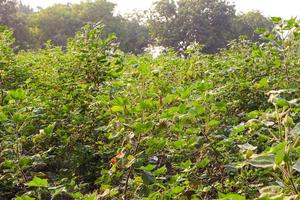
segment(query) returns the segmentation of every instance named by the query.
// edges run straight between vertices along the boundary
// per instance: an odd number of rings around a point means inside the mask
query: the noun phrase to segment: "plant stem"
[[[129,180],[133,170],[133,165],[131,165],[128,173],[126,179],[123,195],[123,198],[126,199],[126,195],[127,193]],[[137,142],[134,152],[134,154],[135,156],[138,152],[139,147],[141,139],[141,137],[142,133],[139,133]],[[145,86],[145,82],[143,77],[142,82],[142,88],[140,94],[140,100],[142,101],[144,97]],[[144,111],[142,111],[141,116],[141,122],[144,123]]]

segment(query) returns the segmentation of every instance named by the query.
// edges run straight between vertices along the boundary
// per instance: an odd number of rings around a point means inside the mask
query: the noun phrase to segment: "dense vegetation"
[[[17,50],[24,49],[34,49],[45,48],[44,43],[50,39],[54,45],[66,46],[68,38],[73,37],[78,30],[87,23],[96,23],[100,21],[106,26],[103,35],[103,39],[111,32],[116,33],[121,51],[137,54],[143,53],[145,48],[151,45],[158,45],[166,47],[171,47],[177,51],[181,52],[185,51],[187,46],[192,42],[196,42],[204,46],[203,52],[212,53],[218,52],[220,48],[224,48],[232,39],[236,39],[241,35],[246,35],[253,41],[258,41],[258,35],[253,32],[258,28],[265,28],[269,29],[273,26],[262,14],[256,11],[247,13],[237,14],[235,6],[223,0],[180,0],[175,2],[174,0],[157,0],[150,11],[132,13],[122,16],[115,13],[115,7],[116,5],[106,0],[84,1],[79,4],[70,4],[66,5],[58,4],[47,8],[34,11],[29,7],[21,4],[14,0],[0,0],[0,25],[5,25],[13,30],[16,39],[15,46]]]
[[[271,19],[276,26],[272,32],[261,32],[264,43],[252,42],[241,38],[230,43],[230,47],[217,54],[211,55],[199,53],[202,47],[192,43],[186,51],[184,58],[171,50],[155,58],[148,54],[137,56],[123,53],[119,50],[114,34],[102,39],[103,28],[101,24],[87,25],[70,40],[65,49],[53,46],[47,42],[45,49],[15,53],[13,47],[13,33],[5,28],[0,31],[0,199],[30,200],[35,199],[181,199],[295,199],[300,189],[300,150],[299,137],[300,131],[299,100],[300,60],[299,47],[300,31],[296,18],[285,21],[275,17]]]

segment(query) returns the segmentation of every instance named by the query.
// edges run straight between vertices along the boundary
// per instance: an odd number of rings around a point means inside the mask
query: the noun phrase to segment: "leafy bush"
[[[0,123],[0,198],[24,200],[35,199],[255,199],[296,199],[299,188],[299,124],[300,120],[299,111],[299,28],[295,19],[285,21],[274,17],[275,28],[273,32],[262,32],[262,36],[267,41],[263,44],[253,43],[242,38],[231,43],[230,48],[215,55],[208,55],[199,53],[197,44],[190,47],[186,53],[187,57],[183,58],[172,51],[168,51],[156,58],[146,54],[141,56],[125,55],[118,49],[114,36],[104,39],[100,37],[103,27],[99,24],[86,26],[74,38],[69,41],[67,49],[54,48],[49,42],[46,49],[33,52],[20,52],[16,55],[9,46],[12,44],[11,33],[6,31],[0,33],[0,45],[2,81],[1,90]]]

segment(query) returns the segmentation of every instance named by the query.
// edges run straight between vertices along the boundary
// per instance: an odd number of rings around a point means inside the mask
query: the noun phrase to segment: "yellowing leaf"
[[[123,107],[119,106],[113,106],[111,109],[112,112],[114,113],[119,112],[123,112]]]

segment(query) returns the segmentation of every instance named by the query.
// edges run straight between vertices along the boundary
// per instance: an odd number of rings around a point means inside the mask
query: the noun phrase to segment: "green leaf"
[[[209,164],[209,160],[206,156],[206,158],[197,163],[197,167],[200,168],[204,168]]]
[[[219,195],[219,199],[222,200],[246,200],[246,199],[245,197],[238,194],[233,193],[225,194],[221,194],[221,192]]]
[[[15,112],[12,118],[15,122],[22,122],[20,121],[24,120],[25,117],[26,116],[19,112],[16,113]]]
[[[269,82],[267,78],[264,78],[260,80],[256,85],[257,88],[260,89],[264,89],[268,88],[269,84]]]
[[[271,21],[276,24],[280,22],[281,20],[282,22],[282,18],[280,17],[271,17]]]
[[[52,134],[55,127],[56,123],[55,123],[48,125],[44,130],[47,135],[51,135]]]
[[[172,146],[176,148],[176,149],[180,149],[184,147],[186,143],[187,142],[183,139],[175,141],[172,143]]]
[[[15,90],[9,91],[9,95],[14,99],[19,100],[25,99],[26,95],[25,91],[22,90],[22,89],[19,89]]]
[[[22,157],[21,156],[19,160],[19,164],[21,167],[25,167],[29,166],[29,165],[32,161],[31,157],[23,156]]]
[[[249,113],[247,113],[247,118],[252,119],[254,119],[258,117],[260,113],[260,112],[256,110],[254,111],[253,111]]]
[[[259,28],[255,30],[255,34],[256,32],[257,34],[266,32],[268,30],[265,28]]]
[[[155,169],[156,166],[154,165],[149,164],[149,165],[141,167],[140,168],[141,170],[148,171],[153,171],[151,170]]]
[[[188,97],[188,95],[189,97],[191,93],[191,89],[189,88],[187,88],[187,89],[180,92],[181,97],[184,99]]]
[[[85,197],[84,196],[84,200],[97,200],[97,194],[95,193],[88,195]]]
[[[178,194],[182,192],[185,188],[180,186],[177,186],[175,187],[170,191],[174,194]]]
[[[274,147],[273,146],[269,152],[273,154],[275,154],[275,159],[274,161],[276,165],[280,165],[284,160],[285,154],[285,148],[288,143],[287,142],[283,142],[278,144]]]
[[[6,115],[2,112],[0,112],[0,122],[3,122],[7,120],[8,119]]]
[[[216,120],[212,120],[208,122],[208,126],[212,128],[215,127],[217,127],[220,123],[220,121]]]
[[[295,32],[293,33],[294,35],[295,40],[300,40],[300,32]]]
[[[35,200],[35,198],[33,198],[27,195],[23,195],[21,196],[16,198],[16,200]]]
[[[146,75],[151,73],[150,68],[148,65],[144,64],[145,65],[141,65],[139,68],[138,66],[138,70],[142,75]]]
[[[284,150],[282,149],[286,149],[285,148],[288,143],[287,142],[283,142],[276,145],[276,146],[271,148],[270,153],[276,154],[278,152]]]
[[[47,179],[41,179],[38,177],[34,177],[32,181],[28,182],[27,185],[31,187],[47,187],[48,183]]]
[[[279,99],[275,101],[275,104],[281,107],[288,107],[289,105],[288,101],[287,101],[283,99]]]
[[[283,161],[285,156],[285,150],[284,149],[278,152],[277,153],[275,157],[275,163],[276,165],[280,165]]]
[[[167,171],[167,170],[166,166],[164,166],[154,171],[153,173],[155,176],[159,176],[166,173]]]
[[[16,166],[14,165],[16,165],[14,161],[10,160],[7,160],[3,161],[0,165],[0,167],[8,168],[12,168]]]
[[[154,183],[155,179],[155,177],[149,172],[145,172],[145,170],[142,174],[142,179],[144,183],[144,184],[149,185],[153,183]]]
[[[81,199],[83,195],[82,193],[78,192],[74,193],[73,192],[72,197],[76,199]]]
[[[203,115],[201,114],[205,113],[205,109],[202,105],[197,102],[198,103],[193,103],[195,104],[194,107],[196,111],[196,113],[199,115]]]
[[[115,188],[111,190],[110,191],[109,195],[112,197],[118,195],[119,193],[118,188]]]
[[[128,155],[127,158],[128,161],[125,166],[127,168],[131,167],[134,163],[135,163],[136,159],[133,155]]]
[[[255,167],[262,168],[264,168],[273,167],[273,166],[275,162],[275,156],[272,154],[268,155],[260,155],[256,157],[255,157],[251,160],[250,160],[249,164]]]
[[[152,138],[148,140],[146,144],[147,144],[148,148],[146,151],[146,153],[150,154],[160,150],[165,146],[167,141],[166,140],[165,138]]]
[[[186,169],[190,168],[190,167],[192,164],[191,160],[187,160],[186,162],[182,162],[181,161],[180,166],[182,169]]]
[[[289,29],[293,28],[297,22],[296,19],[297,18],[292,18],[284,22],[287,24],[287,25]]]
[[[133,126],[134,132],[137,133],[145,133],[150,131],[153,127],[153,123],[151,122],[144,123],[138,122],[136,122]]]
[[[240,126],[236,126],[231,133],[232,134],[237,134],[242,132],[246,130],[246,129],[245,125],[238,125]]]
[[[111,109],[112,112],[115,113],[119,112],[123,112],[123,107],[121,106],[113,106]]]

